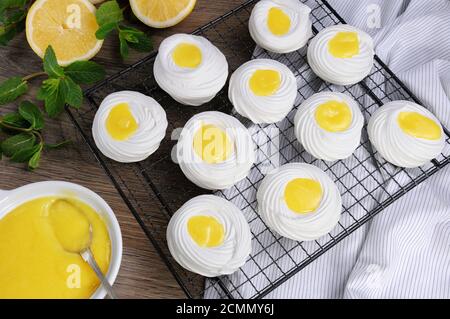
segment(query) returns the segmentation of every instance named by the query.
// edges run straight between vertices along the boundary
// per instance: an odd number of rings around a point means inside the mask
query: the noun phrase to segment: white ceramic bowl
[[[20,205],[31,200],[48,196],[73,196],[89,205],[102,216],[108,228],[111,242],[111,259],[108,271],[106,277],[111,284],[113,284],[117,276],[120,266],[122,258],[122,237],[119,224],[114,213],[107,203],[97,194],[86,188],[76,184],[66,182],[54,181],[48,181],[29,184],[11,191],[6,191],[0,190],[0,220],[15,208]],[[100,286],[91,297],[91,299],[103,299],[106,295],[106,290]]]

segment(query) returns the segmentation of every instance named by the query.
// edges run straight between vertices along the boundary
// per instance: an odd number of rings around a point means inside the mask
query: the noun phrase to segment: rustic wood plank
[[[22,165],[12,164],[6,160],[0,161],[0,189],[10,190],[28,183],[49,180],[62,180],[77,183],[87,187],[96,192],[108,202],[117,215],[122,231],[124,243],[123,261],[119,275],[115,285],[119,296],[125,298],[184,298],[184,294],[147,238],[110,181],[84,143],[80,135],[76,130],[67,115],[63,114],[56,120],[48,120],[45,137],[50,142],[55,142],[62,139],[72,139],[75,143],[71,146],[63,149],[45,153],[40,169],[33,173],[29,172]],[[188,33],[241,4],[244,0],[198,0],[195,10],[186,20],[174,27],[163,30],[153,30],[144,27],[140,28],[152,35],[156,45],[164,38],[171,34],[183,32]],[[25,75],[38,71],[41,67],[41,61],[32,51],[27,44],[24,34],[20,34],[8,47],[0,47],[0,81],[14,75]],[[117,72],[145,56],[145,54],[132,52],[126,61],[122,61],[118,53],[118,43],[116,39],[108,39],[95,60],[105,66],[109,75]],[[32,99],[36,92],[36,86],[39,80],[33,80],[31,86],[35,85],[24,98]],[[2,108],[0,114],[17,107],[15,103]]]

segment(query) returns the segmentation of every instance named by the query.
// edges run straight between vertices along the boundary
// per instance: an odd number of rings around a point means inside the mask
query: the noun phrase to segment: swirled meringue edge
[[[278,122],[285,118],[292,109],[294,105],[297,94],[297,84],[295,76],[289,68],[282,63],[274,60],[266,59],[254,59],[244,64],[235,71],[230,78],[229,89],[229,98],[237,112],[241,115],[249,119],[255,124],[265,123],[269,124]],[[273,69],[279,72],[281,76],[281,83],[280,87],[276,93],[270,96],[257,96],[251,92],[249,84],[250,79],[254,72],[261,69]]]
[[[335,92],[322,92],[313,95],[302,103],[298,109],[294,119],[295,133],[297,139],[310,154],[319,159],[329,161],[334,161],[347,158],[353,154],[356,149],[360,144],[362,129],[364,125],[364,118],[356,101],[346,94]],[[352,115],[352,121],[349,128],[342,132],[328,132],[319,126],[315,118],[315,111],[318,106],[331,100],[335,100],[346,103],[350,108]]]
[[[208,277],[213,277],[230,274],[234,272],[244,265],[251,252],[251,242],[252,238],[249,226],[242,212],[232,203],[220,197],[213,195],[200,195],[186,202],[171,218],[166,233],[168,246],[169,250],[174,258],[181,266],[190,271]],[[218,247],[206,248],[199,247],[192,239],[189,234],[187,228],[187,222],[189,218],[198,215],[214,216],[224,226],[225,232],[224,240],[223,244]]]
[[[226,58],[220,50],[204,37],[185,34],[175,34],[165,39],[161,44],[154,65],[154,73],[155,79],[159,86],[173,98],[178,102],[185,105],[198,106],[211,101],[225,85],[228,77],[228,64]],[[196,69],[182,68],[178,67],[173,61],[172,56],[172,52],[176,45],[183,42],[196,44],[202,51],[202,62]]]
[[[321,30],[311,41],[308,48],[307,56],[308,62],[314,73],[327,82],[339,85],[351,85],[359,82],[369,75],[372,69],[374,62],[374,45],[373,40],[369,34],[352,26],[346,25],[335,25]],[[328,42],[340,31],[347,32],[354,32],[358,33],[360,45],[360,54],[351,58],[334,58],[328,51]]]
[[[305,46],[312,35],[312,23],[309,16],[311,11],[309,7],[295,0],[262,0],[256,4],[252,11],[249,21],[249,31],[251,36],[256,43],[263,48],[269,51],[280,54],[293,52]],[[282,36],[278,36],[271,33],[267,26],[267,19],[268,11],[273,7],[281,7],[284,12],[288,14],[291,19],[291,29],[288,34]]]
[[[324,171],[312,165],[303,163],[291,163],[286,164],[275,170],[264,178],[257,192],[258,210],[261,217],[268,226],[279,234],[290,239],[300,241],[309,241],[317,239],[331,231],[336,225],[340,219],[342,208],[342,199],[337,187]],[[306,214],[297,214],[289,209],[284,200],[284,190],[288,182],[295,178],[310,178],[319,182],[322,186],[323,194],[321,202],[318,208],[314,212]]]
[[[118,162],[125,163],[138,162],[145,159],[156,151],[165,135],[168,124],[165,111],[154,99],[141,93],[132,91],[120,91],[109,95],[103,100],[94,118],[92,129],[93,138],[98,148],[105,156]],[[106,129],[106,120],[112,107],[121,103],[127,103],[130,107],[131,111],[139,126],[135,134],[125,141],[117,141],[111,138]]]
[[[201,188],[212,190],[219,190],[228,189],[248,175],[256,157],[254,143],[247,128],[235,118],[222,112],[212,111],[207,111],[195,115],[187,122],[182,131],[177,144],[177,160],[182,171],[189,180]],[[193,148],[193,137],[197,129],[200,128],[201,123],[212,124],[226,131],[233,145],[233,151],[230,156],[224,162],[212,164],[202,161],[195,152]]]
[[[439,120],[429,111],[423,107],[413,102],[401,100],[390,102],[379,108],[370,118],[367,129],[370,141],[383,158],[389,162],[399,167],[410,168],[421,166],[427,163],[438,156],[442,151],[445,145],[445,135]],[[441,127],[441,138],[435,141],[416,138],[407,134],[399,127],[397,119],[399,113],[404,111],[409,112],[416,112],[432,119]]]

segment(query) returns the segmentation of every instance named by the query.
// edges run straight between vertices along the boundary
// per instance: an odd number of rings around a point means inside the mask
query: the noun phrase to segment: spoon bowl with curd
[[[0,264],[0,298],[30,299],[41,298],[62,298],[79,299],[83,298],[100,299],[107,295],[109,286],[113,284],[119,271],[122,255],[122,237],[118,222],[111,208],[100,196],[86,188],[73,183],[51,181],[31,184],[9,191],[0,191],[0,260],[5,261]],[[103,273],[105,278],[102,282]]]

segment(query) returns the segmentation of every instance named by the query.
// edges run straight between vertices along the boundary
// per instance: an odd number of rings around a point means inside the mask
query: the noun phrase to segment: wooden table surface
[[[123,298],[184,298],[185,295],[165,265],[100,166],[84,144],[81,137],[66,114],[62,114],[57,120],[48,120],[45,131],[45,138],[49,143],[64,139],[72,139],[76,143],[63,149],[46,152],[41,163],[41,167],[36,172],[29,172],[20,164],[14,164],[5,159],[0,162],[0,189],[9,190],[29,183],[48,180],[61,180],[73,182],[87,187],[96,192],[108,202],[117,215],[122,231],[124,247],[122,265],[115,285],[118,295]],[[17,36],[7,47],[0,47],[0,81],[12,76],[24,76],[40,70],[42,66],[42,62],[32,51],[26,41],[25,34]],[[240,4],[245,0],[197,0],[197,4],[193,13],[185,20],[177,26],[163,30],[153,30],[143,27],[153,37],[156,48],[162,39],[172,34],[183,32],[188,33]],[[127,61],[122,61],[118,52],[118,40],[109,38],[105,42],[101,51],[94,60],[106,67],[109,76],[142,58],[145,54],[131,53]],[[36,95],[36,87],[41,83],[37,79],[32,81],[30,85],[31,89],[24,98],[33,100]],[[0,109],[0,114],[17,109],[17,103],[12,103]]]

